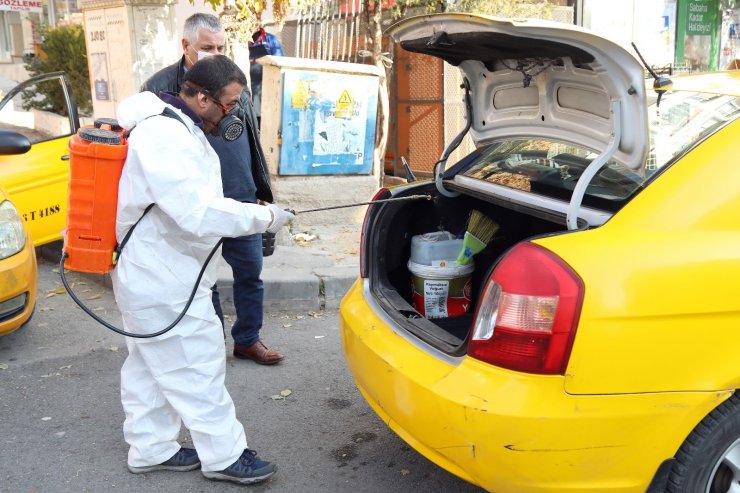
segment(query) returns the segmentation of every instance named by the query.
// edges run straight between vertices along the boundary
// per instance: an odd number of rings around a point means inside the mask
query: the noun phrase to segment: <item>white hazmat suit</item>
[[[125,331],[146,334],[156,332],[171,324],[184,308],[205,259],[221,237],[235,237],[265,232],[273,217],[267,206],[242,203],[223,197],[219,160],[203,133],[185,113],[165,103],[152,93],[143,92],[126,99],[119,105],[117,119],[126,129],[136,125],[130,136],[128,154],[119,185],[116,235],[119,242],[151,203],[156,204],[137,225],[111,275],[116,302],[121,310]],[[189,429],[204,471],[221,471],[235,462],[247,446],[243,425],[237,421],[233,402],[224,385],[225,369],[224,335],[211,301],[211,286],[216,282],[217,262],[213,261],[207,268],[185,317],[169,332],[151,339],[126,339],[129,354],[121,369],[121,397],[125,413],[124,436],[129,445],[128,464],[136,468],[165,462],[181,448],[177,441],[182,423]],[[166,106],[172,108],[183,121],[160,115]]]

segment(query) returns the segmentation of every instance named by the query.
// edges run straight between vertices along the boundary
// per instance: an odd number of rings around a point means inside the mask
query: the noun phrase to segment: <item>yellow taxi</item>
[[[410,198],[369,206],[363,227],[360,276],[339,306],[343,351],[358,388],[381,419],[411,446],[444,469],[493,493],[562,492],[636,492],[707,493],[737,491],[740,481],[740,373],[736,356],[740,343],[740,169],[736,159],[740,137],[740,72],[724,72],[645,80],[646,73],[637,57],[619,46],[579,27],[533,20],[511,20],[457,13],[408,18],[389,28],[389,35],[404,49],[441,58],[460,70],[467,119],[436,165],[433,179],[378,192],[376,198]],[[487,237],[467,268],[463,268],[467,232]],[[469,135],[477,149],[457,163],[447,163],[447,156]],[[476,210],[487,220],[470,221]]]
[[[37,286],[37,267],[34,247],[24,223],[17,209],[0,186],[0,335],[7,334],[17,329],[30,319],[35,305]],[[2,145],[3,136],[0,130],[0,145]]]
[[[69,167],[69,152],[67,146],[69,138],[80,126],[70,86],[64,73],[56,72],[32,78],[12,88],[0,102],[0,335],[16,330],[29,319],[35,306],[37,283],[35,247],[61,239],[66,220]]]

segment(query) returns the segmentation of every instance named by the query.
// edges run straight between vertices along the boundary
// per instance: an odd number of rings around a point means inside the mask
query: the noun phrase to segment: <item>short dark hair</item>
[[[233,82],[236,82],[243,86],[247,85],[246,77],[243,71],[232,61],[227,57],[223,55],[213,55],[198,61],[184,74],[183,79],[184,83],[190,81],[193,85],[182,83],[181,92],[186,96],[191,97],[201,91],[198,88],[204,89],[212,97],[218,99],[221,95],[225,87]]]

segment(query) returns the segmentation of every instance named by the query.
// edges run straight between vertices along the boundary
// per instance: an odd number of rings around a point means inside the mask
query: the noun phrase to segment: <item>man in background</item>
[[[230,331],[234,340],[234,356],[241,359],[249,359],[263,365],[273,365],[285,359],[282,354],[267,347],[260,338],[263,319],[264,287],[260,277],[263,265],[262,238],[261,233],[233,238],[225,238],[222,247],[223,257],[232,268],[233,278],[233,297],[237,317]],[[259,129],[249,94],[246,88],[234,112],[245,122],[245,130],[237,140],[231,141],[212,136],[206,136],[220,159],[224,196],[246,203],[272,203],[273,198],[267,165],[259,139]],[[183,76],[198,60],[218,54],[223,54],[225,50],[225,32],[218,18],[211,14],[196,13],[185,20],[182,43],[183,55],[179,61],[161,70],[148,79],[142,87],[142,91],[150,91],[158,94],[163,91],[179,93]],[[216,312],[223,324],[224,319],[218,291],[214,285],[212,298]]]
[[[262,65],[256,62],[259,57],[270,55],[279,56],[283,56],[283,50],[278,38],[274,35],[266,31],[260,23],[259,29],[252,34],[252,40],[249,44],[250,60],[250,81],[253,101],[256,117],[259,125],[261,125],[261,111],[262,83],[263,69]]]

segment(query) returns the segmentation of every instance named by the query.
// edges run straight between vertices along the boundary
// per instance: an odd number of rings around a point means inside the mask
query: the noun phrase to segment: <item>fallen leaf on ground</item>
[[[92,300],[99,299],[102,295],[99,293],[85,299],[88,300]]]
[[[0,370],[8,369],[9,366],[6,364],[2,363],[1,365],[0,363]]]
[[[287,396],[291,395],[292,391],[289,389],[285,389],[280,392],[280,394],[272,395],[271,398],[273,400],[285,400]]]
[[[408,469],[401,469],[400,472],[401,475],[405,476],[411,473],[410,472]]]
[[[44,297],[48,298],[54,296],[58,294],[62,294],[66,293],[66,292],[65,288],[61,287],[63,288],[58,288],[54,290],[50,290],[46,292],[46,296]]]
[[[109,347],[109,350],[113,352],[117,352],[119,347],[114,345]]]
[[[72,366],[70,363],[70,365],[66,365],[59,368],[61,370],[65,369],[69,369],[73,367]]]
[[[293,234],[292,238],[294,241],[303,242],[309,242],[314,240],[318,237],[315,235],[303,233],[299,233],[294,235]]]

